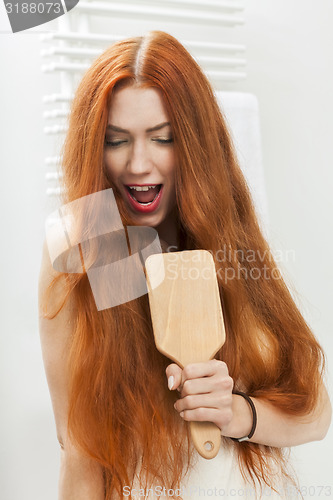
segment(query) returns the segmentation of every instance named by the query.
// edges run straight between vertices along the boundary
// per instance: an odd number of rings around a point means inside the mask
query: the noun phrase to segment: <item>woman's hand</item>
[[[167,367],[166,372],[169,389],[173,390],[177,389],[180,393],[180,399],[176,402],[174,406],[184,420],[191,421],[209,421],[214,423],[220,428],[222,433],[229,425],[233,418],[232,401],[233,379],[229,376],[227,365],[221,361],[214,359],[207,362],[189,364],[182,369],[176,364],[171,364]]]
[[[209,421],[215,423],[221,430],[222,436],[240,438],[248,435],[251,429],[253,420],[252,412],[248,403],[241,395],[232,394],[233,380],[229,375],[227,365],[223,362],[215,359],[204,363],[195,363],[187,365],[182,369],[176,364],[171,364],[166,368],[169,390],[179,390],[180,398],[175,404],[175,408],[183,419],[189,421]],[[320,395],[316,409],[310,415],[296,416],[286,414],[272,404],[259,398],[252,398],[257,410],[258,424],[255,432],[250,441],[260,444],[276,447],[288,447],[322,439],[326,435],[331,419],[331,406],[326,388],[323,384],[320,388]]]

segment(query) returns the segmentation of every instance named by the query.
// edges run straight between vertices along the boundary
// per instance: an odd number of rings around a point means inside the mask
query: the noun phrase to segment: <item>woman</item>
[[[215,259],[226,328],[226,343],[212,361],[185,366],[183,370],[155,349],[147,295],[121,305],[97,311],[86,273],[58,273],[53,270],[45,247],[40,279],[41,336],[45,366],[53,404],[62,457],[59,489],[61,499],[102,499],[162,495],[186,498],[200,498],[210,488],[219,496],[227,495],[253,496],[252,487],[263,498],[267,486],[271,496],[291,498],[296,495],[284,448],[324,438],[330,423],[331,407],[323,381],[324,356],[321,348],[294,303],[260,231],[248,189],[238,166],[227,129],[210,85],[197,64],[177,40],[163,32],[152,32],[145,36],[126,40],[113,45],[98,58],[82,80],[73,103],[63,157],[64,203],[110,188],[114,191],[123,225],[151,226],[157,230],[164,250],[208,249]],[[193,450],[186,423],[192,420],[215,422],[224,437],[220,452],[215,459],[206,462]]]

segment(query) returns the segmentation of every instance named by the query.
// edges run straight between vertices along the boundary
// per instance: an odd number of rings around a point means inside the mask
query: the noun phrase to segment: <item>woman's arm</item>
[[[248,403],[242,396],[232,394],[233,380],[228,374],[227,364],[217,360],[212,360],[206,363],[197,363],[186,366],[183,370],[176,364],[172,364],[167,367],[166,373],[169,381],[172,376],[169,388],[178,389],[181,397],[175,404],[175,408],[184,420],[205,421],[214,422],[221,430],[223,436],[239,438],[249,435],[252,425],[252,412]],[[316,409],[310,414],[306,416],[291,416],[284,413],[271,404],[258,398],[252,398],[256,408],[258,420],[256,430],[250,441],[261,444],[277,447],[289,447],[324,438],[330,425],[331,417],[331,405],[326,389],[322,385]]]
[[[258,398],[251,398],[255,405],[258,417],[258,424],[254,434],[250,441],[275,447],[288,447],[323,439],[327,433],[331,420],[331,404],[325,387],[322,385],[316,409],[310,414],[306,416],[292,416],[286,414],[269,403]],[[249,434],[252,424],[252,413],[246,400],[241,396],[233,395],[232,409],[233,413],[233,418],[229,425],[225,426],[222,430],[223,435],[231,437],[242,437]]]
[[[59,500],[104,500],[104,487],[101,469],[96,463],[82,455],[69,441],[67,434],[68,392],[67,356],[72,327],[72,307],[69,300],[54,319],[44,319],[42,310],[46,289],[56,274],[51,265],[46,245],[44,245],[42,262],[39,281],[39,301],[40,335],[44,364],[54,412],[57,434],[61,449],[61,461],[59,483]],[[62,284],[60,281],[53,291],[49,301],[51,307],[57,303],[61,293]]]

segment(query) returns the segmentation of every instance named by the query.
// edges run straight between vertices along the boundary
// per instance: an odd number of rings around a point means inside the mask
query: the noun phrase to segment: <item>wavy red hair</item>
[[[261,232],[246,182],[237,162],[228,130],[209,82],[196,62],[178,41],[166,33],[155,31],[144,37],[133,38],[114,44],[98,58],[84,76],[77,90],[72,106],[63,157],[64,203],[110,187],[114,188],[124,225],[131,223],[119,194],[106,175],[103,163],[103,149],[108,110],[113,90],[120,85],[136,84],[145,87],[156,87],[161,90],[172,128],[177,158],[176,184],[177,208],[179,217],[181,249],[206,249],[211,251],[215,259],[228,339],[216,358],[226,362],[235,385],[246,390],[249,395],[269,401],[289,415],[305,415],[315,408],[324,362],[322,349],[297,308],[283,279],[278,271],[268,244]],[[100,464],[104,471],[106,499],[117,493],[121,499],[123,486],[131,484],[138,464],[141,480],[149,485],[152,480],[169,488],[176,488],[191,464],[192,450],[187,427],[172,407],[177,395],[167,390],[165,370],[170,361],[155,349],[147,296],[107,310],[97,312],[86,274],[68,274],[64,302],[70,293],[76,305],[69,364],[71,377],[68,429],[71,438],[81,450]],[[230,446],[236,447],[242,472],[249,480],[273,486],[271,472],[274,464],[279,464],[281,474],[288,474],[283,450],[246,442],[236,443],[226,440]],[[231,269],[235,278],[228,279]],[[250,251],[252,258],[244,258]]]

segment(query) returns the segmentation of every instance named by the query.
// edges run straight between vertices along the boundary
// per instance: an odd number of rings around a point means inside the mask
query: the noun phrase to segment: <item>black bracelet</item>
[[[233,389],[232,394],[233,394],[242,396],[249,404],[251,408],[253,417],[253,422],[251,430],[248,436],[245,436],[241,438],[230,438],[234,441],[239,442],[246,441],[252,438],[253,435],[256,429],[257,423],[257,414],[255,406],[251,398],[246,394],[242,392]]]

